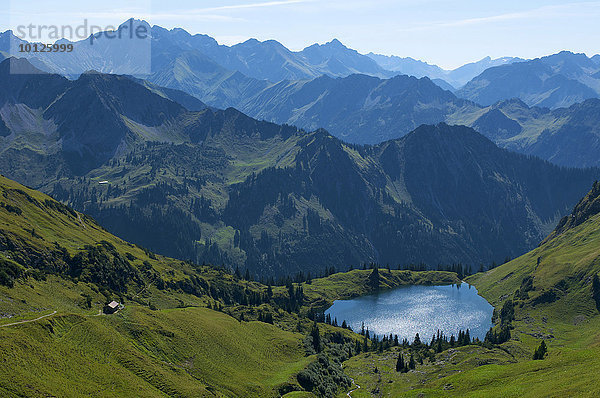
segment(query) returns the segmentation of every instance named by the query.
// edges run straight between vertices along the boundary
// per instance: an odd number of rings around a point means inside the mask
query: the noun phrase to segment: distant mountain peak
[[[254,38],[250,38],[245,41],[239,44],[249,44],[256,45],[261,43],[258,39]]]
[[[503,100],[498,101],[497,103],[493,104],[493,107],[497,108],[501,108],[508,105],[517,105],[524,108],[529,108],[529,106],[519,98],[514,97],[509,99]]]
[[[81,75],[80,78],[81,76],[90,75],[102,75],[102,73],[93,69],[89,69],[91,70],[84,71]]]
[[[569,50],[562,50],[557,53],[553,55],[582,55],[582,53],[575,53]]]
[[[334,47],[344,48],[348,48],[343,44],[336,38],[334,38],[334,39],[327,43],[325,44]]]
[[[178,34],[183,34],[187,36],[191,36],[191,34],[185,30],[186,29],[176,27],[172,29],[169,31]]]
[[[320,44],[316,43],[309,46],[304,49],[303,51],[312,50],[324,49],[341,50],[345,50],[356,51],[351,49],[350,49],[343,44],[342,42],[335,38],[330,41],[323,44]]]
[[[549,61],[557,59],[564,60],[575,60],[584,62],[589,63],[590,60],[585,53],[575,53],[571,51],[565,50],[560,51],[560,52],[543,57],[539,58],[544,61]]]
[[[134,27],[141,26],[145,26],[147,29],[147,33],[149,33],[151,29],[151,28],[150,24],[146,21],[140,19],[130,18],[125,21],[119,25],[118,29],[124,28],[128,28],[130,26],[136,26]]]

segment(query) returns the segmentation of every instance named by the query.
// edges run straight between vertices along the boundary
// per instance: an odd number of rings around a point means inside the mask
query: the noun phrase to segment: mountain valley
[[[0,37],[0,397],[251,397],[298,398],[469,397],[600,397],[600,332],[600,58],[592,34],[600,8],[591,3],[545,4],[316,2],[312,1],[154,2],[149,10],[139,4],[77,3],[67,0],[35,5],[28,1],[10,3]]]

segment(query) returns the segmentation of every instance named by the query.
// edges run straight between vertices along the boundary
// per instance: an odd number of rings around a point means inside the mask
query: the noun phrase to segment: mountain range
[[[417,77],[428,77],[448,89],[456,90],[488,68],[520,61],[520,58],[508,57],[493,59],[486,57],[479,61],[466,64],[453,70],[447,70],[407,57],[387,56],[371,53],[365,55],[347,47],[336,39],[324,44],[312,44],[301,51],[293,52],[275,40],[260,41],[253,39],[231,46],[220,45],[216,40],[205,34],[191,34],[180,28],[168,30],[157,25],[151,26],[145,21],[130,19],[119,26],[127,30],[142,27],[148,34],[148,39],[121,38],[118,46],[101,34],[94,35],[93,45],[90,38],[73,43],[75,50],[68,53],[17,53],[18,46],[27,42],[15,36],[11,30],[0,34],[0,52],[17,56],[26,56],[40,69],[65,75],[76,76],[90,69],[108,73],[146,74],[159,72],[173,59],[189,52],[201,53],[230,72],[239,72],[250,78],[275,82],[283,80],[306,80],[322,76],[341,77],[357,73],[380,77],[392,77],[398,74],[405,74]],[[65,39],[60,43],[71,43]]]
[[[390,139],[399,138],[422,124],[434,124],[445,120],[447,115],[479,108],[475,104],[459,99],[450,92],[442,89],[426,77],[420,79],[403,75],[387,79],[355,74],[342,78],[333,78],[325,76],[313,80],[294,82],[284,81],[266,88],[255,95],[236,104],[236,108],[254,117],[280,123],[292,124],[310,130],[322,127],[344,141],[360,144],[375,144]]]
[[[344,143],[323,130],[308,132],[251,118],[234,109],[187,109],[179,101],[187,95],[142,84],[127,76],[86,73],[75,80],[41,72],[24,60],[9,59],[0,64],[2,133],[0,139],[0,173],[37,188],[93,216],[112,233],[156,251],[179,258],[237,265],[261,275],[283,275],[302,270],[316,273],[327,267],[374,261],[385,263],[490,263],[528,251],[540,241],[600,174],[597,169],[563,169],[544,161],[505,151],[470,128],[442,124],[421,127],[402,138],[371,146],[357,146]],[[30,74],[10,74],[18,68]]]
[[[123,73],[135,75],[146,75],[150,73],[159,73],[175,58],[201,54],[229,72],[239,72],[249,78],[274,82],[286,79],[295,80],[315,78],[325,74],[332,76],[344,76],[355,73],[361,73],[383,77],[389,77],[395,74],[382,68],[372,59],[346,47],[336,39],[323,45],[315,44],[297,52],[293,52],[275,40],[260,41],[253,39],[231,46],[219,45],[215,39],[203,34],[192,35],[180,28],[168,30],[158,26],[151,26],[144,21],[130,19],[119,26],[124,32],[133,31],[141,27],[147,33],[135,38],[124,33],[118,40],[99,33],[87,39],[73,42],[74,50],[70,52],[58,53],[17,53],[18,45],[26,42],[18,38],[10,30],[0,34],[0,51],[17,56],[25,56],[32,59],[32,63],[44,70],[70,76],[76,76],[91,69],[107,73]]]
[[[506,65],[491,67],[470,81],[455,93],[460,97],[474,101],[482,105],[490,105],[499,101],[514,98],[519,98],[529,105],[552,108],[566,107],[590,98],[598,98],[600,94],[600,65],[589,58],[584,54],[574,54],[566,50],[557,54],[522,62],[518,62]]]
[[[357,73],[384,78],[402,74],[418,77],[428,77],[448,89],[458,89],[489,67],[523,61],[519,58],[507,57],[495,59],[488,57],[476,62],[466,64],[454,70],[448,70],[407,57],[387,56],[370,53],[365,55],[347,47],[336,38],[324,44],[313,44],[300,51],[291,51],[275,40],[260,41],[253,39],[231,46],[221,45],[213,38],[204,34],[191,34],[179,27],[169,30],[156,25],[151,27],[147,22],[130,19],[120,26],[128,29],[142,26],[149,34],[149,38],[140,40],[142,49],[132,52],[134,45],[130,38],[121,39],[119,46],[98,34],[92,46],[89,39],[72,43],[76,50],[66,54],[42,54],[14,53],[20,43],[27,43],[18,38],[10,30],[0,34],[0,51],[15,56],[27,56],[38,67],[44,70],[65,75],[75,76],[91,69],[107,73],[143,74],[148,64],[144,57],[151,58],[150,73],[160,73],[172,60],[190,53],[202,54],[229,72],[239,72],[249,78],[277,83],[282,80],[303,80],[317,78],[321,76],[342,77]],[[140,64],[137,68],[131,60],[138,60]]]
[[[212,106],[224,108],[248,103],[261,92],[281,83],[296,84],[323,77],[346,77],[353,74],[361,74],[386,79],[402,73],[420,78],[427,77],[443,89],[456,92],[457,96],[487,106],[499,101],[520,97],[527,105],[554,108],[565,107],[584,100],[600,97],[600,63],[582,54],[574,54],[567,51],[532,60],[509,57],[494,59],[488,57],[450,71],[414,59],[372,54],[363,55],[345,46],[335,39],[323,45],[315,44],[295,53],[274,40],[260,41],[253,39],[231,46],[220,45],[210,36],[200,34],[192,35],[180,28],[168,30],[158,26],[150,26],[147,22],[130,19],[120,26],[127,29],[142,28],[149,33],[146,39],[121,38],[118,44],[101,34],[73,43],[74,51],[63,53],[15,53],[19,44],[26,43],[9,31],[0,34],[0,52],[26,57],[39,69],[75,78],[80,74],[92,69],[100,72],[136,75],[161,86],[185,91]]]
[[[467,116],[458,114],[446,120],[450,123],[459,123],[469,125],[495,142],[500,146],[511,150],[530,155],[534,155],[566,167],[596,167],[600,165],[598,155],[600,151],[600,132],[598,128],[600,120],[600,99],[589,99],[566,108],[560,108],[552,110],[545,108],[530,107],[518,99],[514,99],[500,102]]]
[[[423,124],[447,123],[472,127],[502,147],[518,152],[543,158],[561,166],[576,167],[600,166],[597,126],[600,122],[599,100],[594,98],[563,108],[552,109],[529,106],[520,99],[504,100],[488,106],[482,106],[442,89],[428,78],[418,78],[401,75],[388,79],[384,79],[363,75],[353,75],[341,78],[332,78],[327,76],[305,81],[287,81],[248,89],[238,97],[251,96],[246,99],[231,101],[236,108],[253,117],[277,123],[291,124],[311,131],[321,127],[346,142],[360,144],[377,144],[387,140],[399,138]],[[258,93],[252,94],[253,90],[259,88]],[[574,54],[565,57],[579,57]]]
[[[452,70],[446,70],[436,65],[432,65],[409,57],[388,56],[371,53],[366,54],[378,63],[384,69],[419,78],[424,77],[428,77],[435,82],[440,82],[440,86],[445,89],[453,88],[452,90],[458,89],[487,69],[492,67],[524,61],[523,59],[514,57],[505,57],[494,59],[488,56],[476,62],[468,63]],[[443,87],[445,81],[447,86]]]

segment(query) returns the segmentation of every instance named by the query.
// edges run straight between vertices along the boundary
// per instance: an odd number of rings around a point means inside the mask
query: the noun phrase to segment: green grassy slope
[[[485,273],[474,275],[466,280],[478,288],[479,293],[498,309],[510,298],[515,302],[515,316],[511,340],[496,348],[469,346],[448,350],[436,356],[435,362],[418,365],[415,371],[404,374],[395,372],[394,367],[397,355],[388,352],[381,355],[365,354],[355,357],[345,363],[346,371],[362,388],[353,393],[352,397],[385,396],[439,396],[506,397],[585,396],[594,397],[600,395],[600,387],[596,382],[600,369],[600,318],[592,292],[592,278],[600,272],[600,216],[597,205],[600,191],[596,184],[593,191],[579,203],[572,215],[561,222],[559,228],[539,247],[527,254]],[[540,361],[531,360],[533,352],[543,339],[548,346],[548,356]],[[523,279],[533,277],[533,288],[523,288]],[[376,365],[381,372],[373,373]],[[576,223],[569,220],[580,220]]]
[[[265,288],[256,283],[237,281],[230,275],[208,267],[197,267],[153,254],[110,235],[87,216],[72,211],[46,196],[0,176],[0,273],[18,269],[23,275],[11,281],[13,287],[0,285],[0,395],[5,396],[249,396],[277,396],[278,385],[296,384],[294,375],[313,359],[306,356],[301,334],[284,331],[275,326],[260,322],[241,322],[226,314],[201,307],[214,300],[206,294],[187,295],[180,289],[158,289],[155,282],[159,279],[173,284],[195,278],[220,289],[242,284],[252,290]],[[95,245],[102,240],[114,246],[117,253],[129,253],[132,267],[140,278],[129,280],[126,289],[120,292],[105,288],[82,277],[71,277],[59,269],[67,264],[57,257],[58,247],[64,248],[71,257],[85,251],[85,245]],[[98,314],[108,296],[125,303],[124,309],[111,316]],[[32,320],[45,315],[50,316],[31,322],[13,324],[22,321]]]
[[[222,396],[275,396],[274,387],[285,383],[310,361],[304,355],[298,335],[261,322],[239,322],[230,316],[202,308],[173,309],[154,312],[139,306],[132,306],[113,316],[56,315],[40,321],[0,329],[0,348],[3,364],[0,368],[0,391],[2,395],[53,396]]]

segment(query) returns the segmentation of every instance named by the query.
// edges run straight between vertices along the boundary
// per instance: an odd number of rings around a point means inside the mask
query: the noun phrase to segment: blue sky
[[[600,52],[600,1],[552,1],[530,0],[515,1],[457,0],[452,1],[438,0],[252,0],[248,1],[232,0],[210,1],[177,0],[163,1],[149,0],[86,2],[79,0],[1,0],[8,3],[0,17],[0,30],[31,24],[78,25],[85,19],[98,26],[116,26],[131,16],[168,28],[181,27],[192,33],[204,33],[214,37],[222,44],[233,44],[253,37],[261,40],[276,39],[295,51],[316,42],[321,43],[337,38],[348,46],[364,53],[371,51],[389,55],[408,56],[450,68],[486,57],[516,56],[530,58],[557,52],[564,49],[593,55]]]

